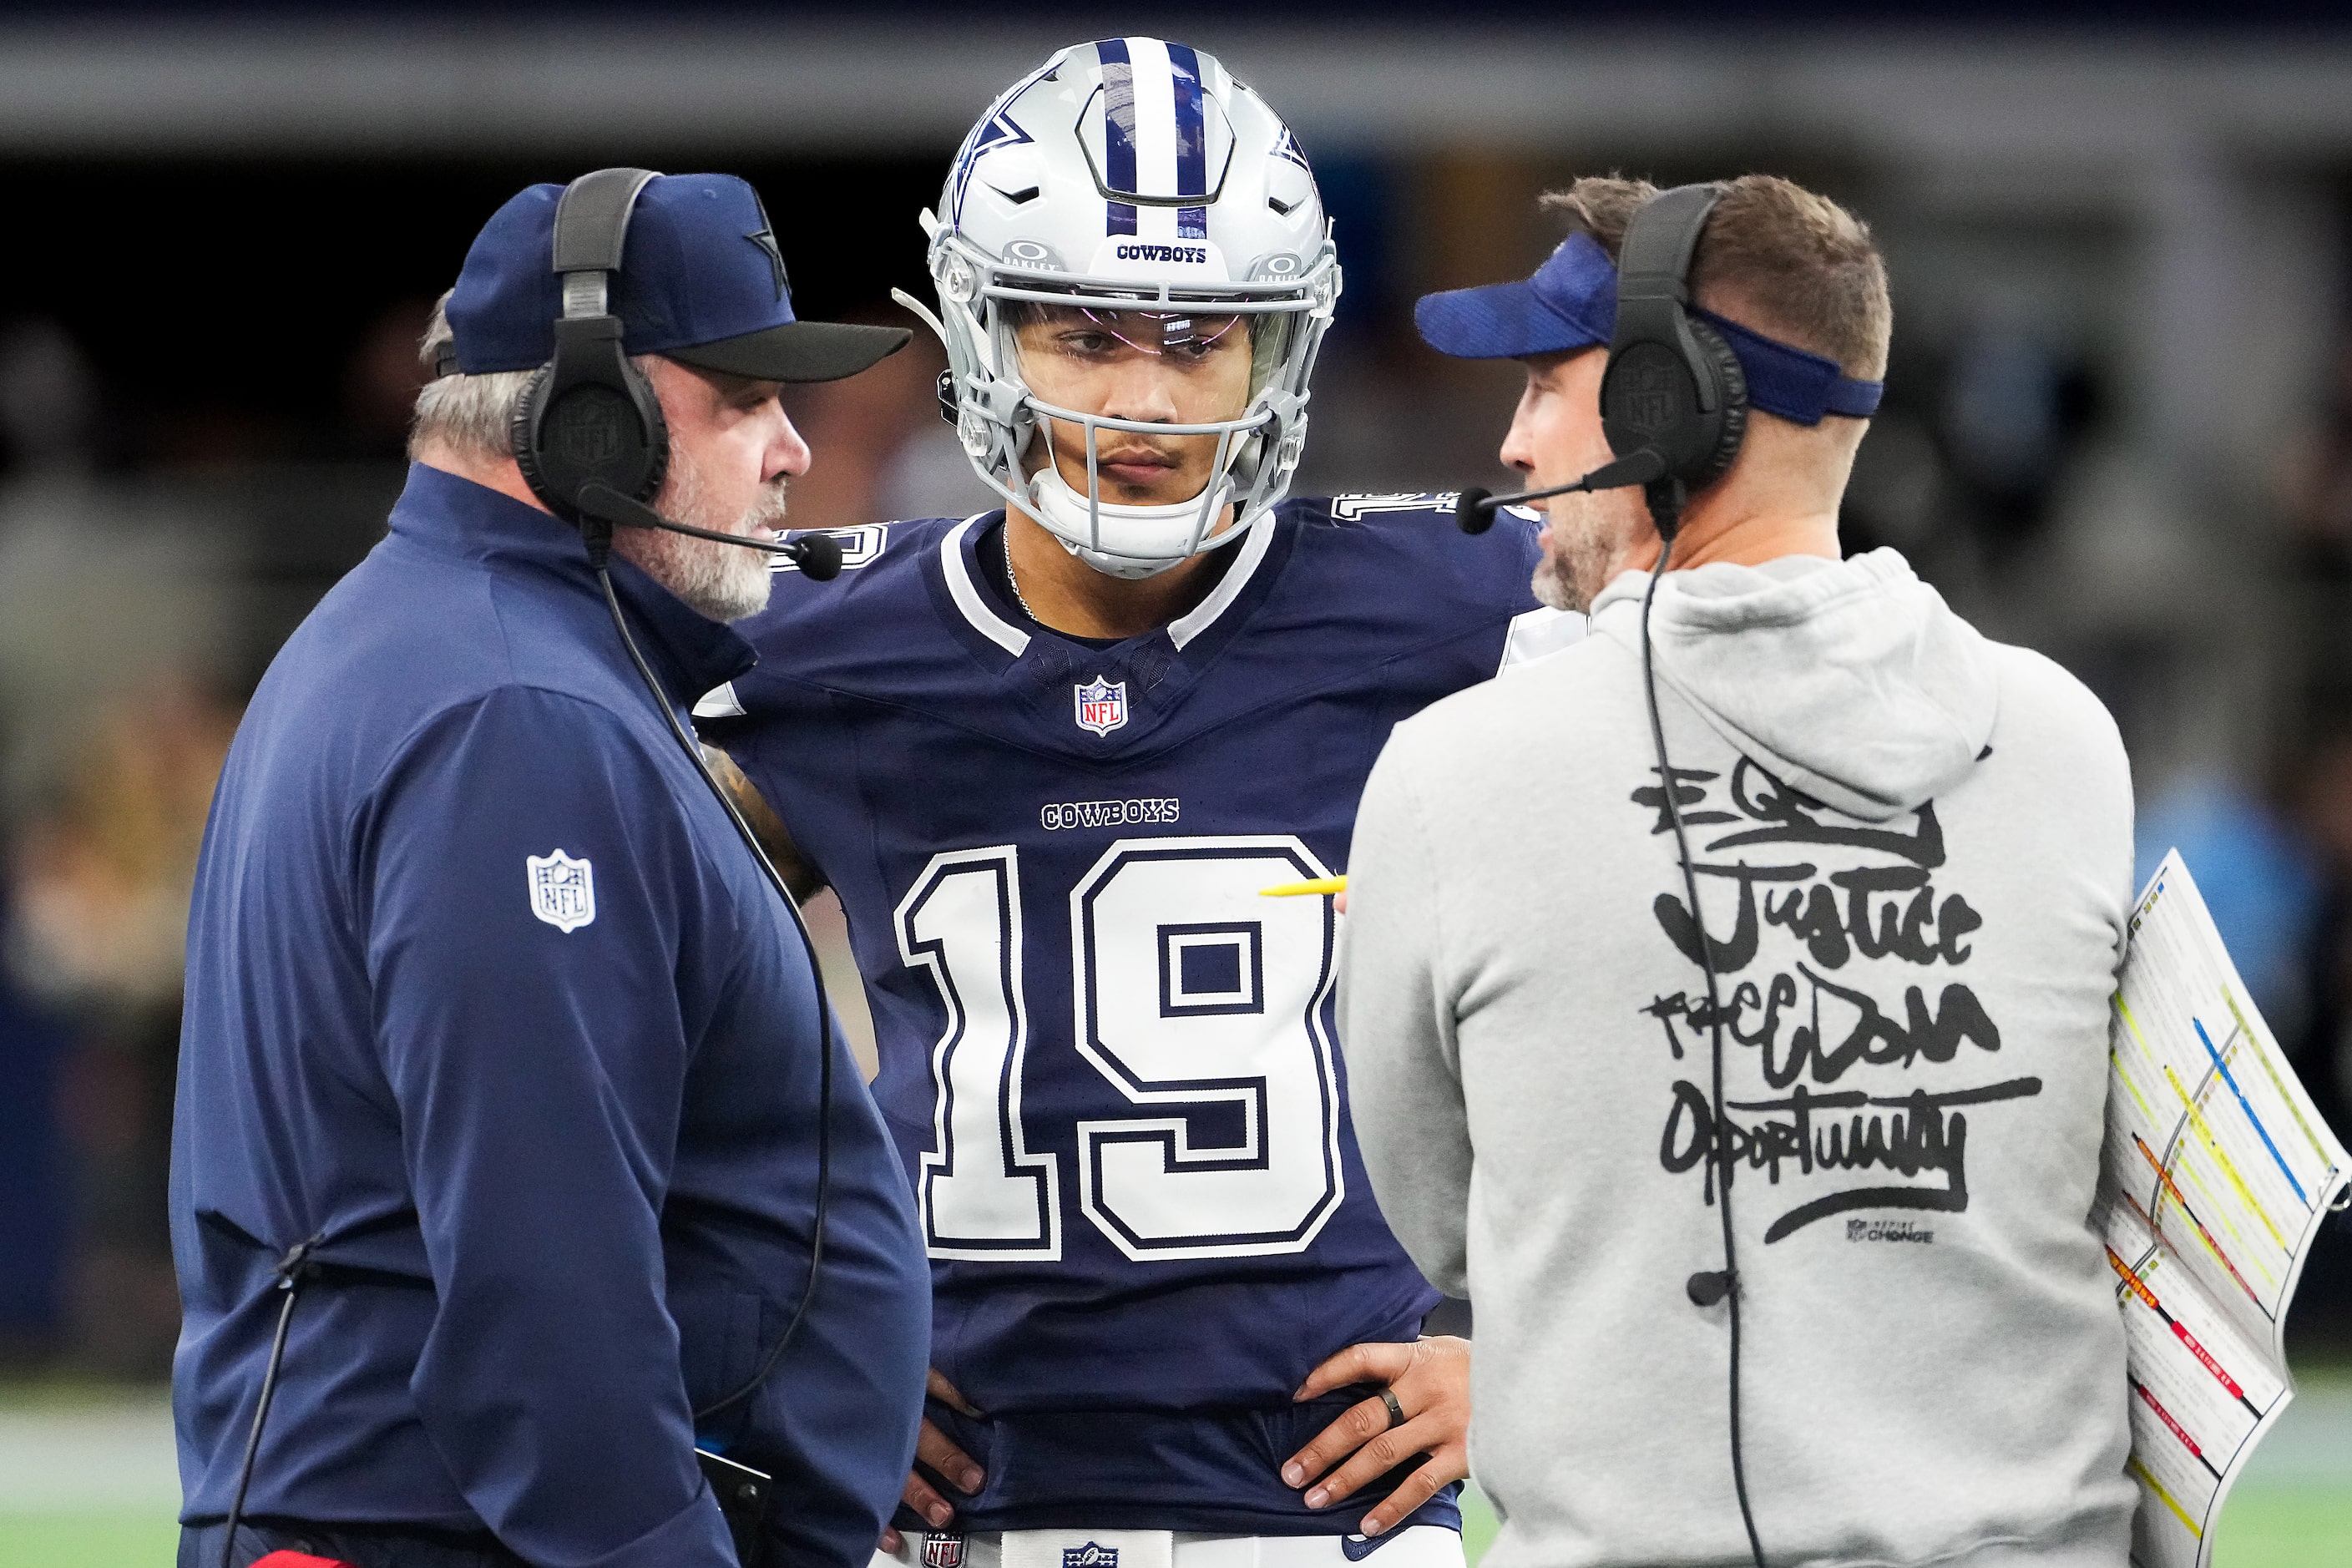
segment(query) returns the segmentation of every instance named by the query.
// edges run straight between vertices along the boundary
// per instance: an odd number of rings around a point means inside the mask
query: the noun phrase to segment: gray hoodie
[[[1670,574],[1652,620],[1664,728],[1722,985],[1742,1323],[1740,1390],[1748,1489],[1770,1563],[2123,1566],[2130,1536],[2124,1338],[2100,1242],[2088,1225],[2102,1139],[2107,1007],[2130,907],[2131,797],[2125,753],[2101,704],[2047,658],[1982,639],[1890,550],[1840,563],[1805,557]],[[1724,1263],[1710,1174],[1706,991],[1654,764],[1640,675],[1640,573],[1602,594],[1586,642],[1450,698],[1399,726],[1369,782],[1355,835],[1342,1008],[1354,1126],[1382,1209],[1424,1273],[1476,1308],[1473,1471],[1507,1518],[1489,1568],[1747,1563],[1727,1439],[1727,1307],[1695,1307],[1685,1281]]]

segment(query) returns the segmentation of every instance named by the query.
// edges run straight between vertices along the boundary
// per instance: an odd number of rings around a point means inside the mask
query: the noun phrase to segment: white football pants
[[[898,1553],[876,1552],[870,1568],[1465,1568],[1462,1535],[1443,1526],[1421,1525],[1396,1530],[1381,1537],[1225,1535],[1145,1531],[1044,1530],[968,1534],[906,1532]]]

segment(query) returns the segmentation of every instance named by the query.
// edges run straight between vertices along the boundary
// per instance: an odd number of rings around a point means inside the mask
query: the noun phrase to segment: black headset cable
[[[226,1519],[220,1568],[233,1568],[236,1541],[266,1423],[272,1404],[288,1341],[293,1310],[302,1284],[319,1271],[313,1256],[326,1240],[321,1232],[293,1247],[272,1267],[272,1275],[284,1296],[231,1504]]]
[[[1711,943],[1699,901],[1693,858],[1664,741],[1656,686],[1649,618],[1657,586],[1669,567],[1685,494],[1681,480],[1668,479],[1644,487],[1661,543],[1659,557],[1643,598],[1641,631],[1644,690],[1662,791],[1675,839],[1698,956],[1706,982],[1711,1043],[1711,1154],[1725,1263],[1722,1276],[1694,1275],[1688,1287],[1694,1304],[1706,1306],[1706,1297],[1718,1282],[1728,1313],[1728,1425],[1730,1455],[1736,1495],[1755,1568],[1768,1568],[1749,1500],[1745,1473],[1740,1404],[1740,1297],[1731,1199],[1732,1161],[1725,1107],[1724,1022]]]
[[[735,1406],[754,1394],[776,1367],[812,1308],[821,1277],[829,1206],[835,1043],[831,1013],[816,948],[795,899],[736,805],[705,762],[698,744],[683,725],[631,632],[609,573],[610,524],[599,530],[593,521],[583,518],[583,531],[588,543],[589,556],[614,626],[640,678],[664,718],[670,731],[790,913],[810,964],[821,1041],[816,1192],[811,1234],[809,1273],[797,1306],[779,1338],[742,1384],[719,1399],[692,1412],[691,1419],[698,1424]]]

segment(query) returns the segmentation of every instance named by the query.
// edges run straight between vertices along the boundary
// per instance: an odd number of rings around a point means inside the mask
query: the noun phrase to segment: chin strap
[[[1076,542],[1049,529],[1047,532],[1066,552],[1102,574],[1127,581],[1140,581],[1161,574],[1182,563],[1189,556],[1142,559],[1112,555]]]
[[[1089,504],[1050,462],[1037,472],[1027,487],[1033,517],[1072,554],[1095,570],[1115,577],[1132,581],[1158,575],[1201,553],[1229,542],[1243,531],[1231,525],[1221,531],[1204,531],[1187,550],[1167,556],[1134,556],[1098,549],[1084,542],[1097,522],[1158,527],[1184,523],[1202,515],[1204,506],[1202,497],[1163,505],[1132,505],[1098,501]],[[1232,504],[1233,484],[1229,475],[1219,481],[1215,500],[1205,508],[1212,516]]]

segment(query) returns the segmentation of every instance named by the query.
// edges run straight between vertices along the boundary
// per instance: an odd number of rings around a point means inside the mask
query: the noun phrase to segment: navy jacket
[[[303,1290],[247,1503],[249,1515],[489,1531],[543,1567],[732,1564],[724,1522],[694,1463],[691,1411],[734,1390],[774,1345],[806,1281],[815,1175],[819,993],[788,916],[668,732],[620,646],[576,536],[547,515],[465,479],[417,466],[379,547],[331,593],[276,658],[241,726],[212,809],[193,908],[170,1202],[185,1318],[173,1388],[187,1521],[226,1514],[278,1310],[269,1268],[289,1245],[320,1235],[324,1272]],[[787,1563],[864,1565],[909,1466],[927,1360],[928,1277],[906,1182],[858,1070],[835,1032],[831,1200],[823,1280],[809,1319],[761,1394],[712,1423],[704,1442],[778,1477],[772,1524]],[[670,693],[688,699],[750,668],[748,646],[615,558],[612,570],[646,655]]]

